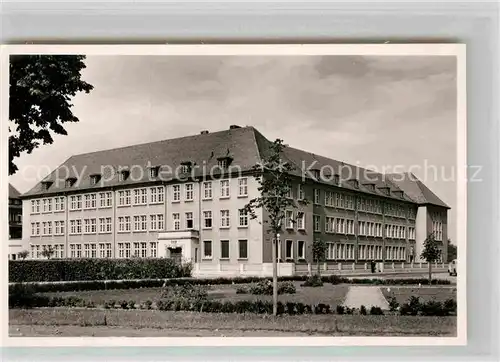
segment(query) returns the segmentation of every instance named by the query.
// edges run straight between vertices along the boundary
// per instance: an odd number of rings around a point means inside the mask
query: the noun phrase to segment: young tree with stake
[[[268,153],[262,160],[262,163],[254,166],[253,169],[257,174],[256,178],[259,184],[258,189],[260,196],[249,201],[249,203],[244,208],[252,220],[257,218],[256,210],[262,210],[266,212],[268,219],[264,221],[268,224],[267,232],[272,235],[273,288],[273,314],[277,316],[277,292],[278,288],[277,283],[277,260],[278,236],[282,231],[282,225],[286,215],[286,210],[295,209],[299,208],[299,205],[307,205],[306,199],[300,200],[296,204],[293,198],[289,198],[288,194],[292,186],[290,173],[296,168],[291,164],[283,159],[283,152],[286,147],[281,139],[276,139],[272,144]],[[295,223],[295,220],[285,220]]]
[[[421,254],[421,258],[428,262],[429,278],[429,285],[431,285],[432,277],[432,263],[437,261],[441,255],[441,251],[438,247],[435,238],[434,233],[430,233],[424,242],[424,248]]]

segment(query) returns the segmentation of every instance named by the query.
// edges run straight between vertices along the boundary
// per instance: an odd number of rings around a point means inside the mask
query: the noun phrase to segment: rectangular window
[[[221,196],[219,197],[223,198],[227,198],[230,197],[230,191],[229,180],[221,180],[220,182]]]
[[[293,199],[292,188],[292,186],[290,185],[288,185],[285,195],[286,198]]]
[[[193,195],[193,184],[186,184],[185,187],[185,201],[192,201],[194,196]]]
[[[239,259],[247,259],[248,257],[248,245],[247,240],[240,240],[238,241],[239,245]]]
[[[134,205],[140,204],[140,191],[139,189],[135,189],[134,192]]]
[[[32,214],[36,212],[35,201],[36,200],[31,200],[31,212]]]
[[[286,210],[285,215],[285,224],[287,229],[292,229],[294,228],[294,224],[293,211],[290,210]]]
[[[320,190],[318,189],[314,189],[314,204],[320,204]]]
[[[124,247],[124,243],[118,243],[118,246],[119,258],[124,258],[125,256]]]
[[[50,212],[52,211],[52,199],[47,199],[47,211]]]
[[[314,232],[321,232],[321,219],[320,215],[313,215],[314,227]]]
[[[328,260],[332,260],[335,259],[335,244],[333,243],[327,243],[326,257]]]
[[[84,233],[90,233],[90,219],[84,219]]]
[[[297,217],[297,229],[300,230],[305,230],[305,213],[303,212],[298,212]]]
[[[47,212],[47,199],[44,199],[42,200],[43,204],[43,212]]]
[[[91,228],[91,233],[96,233],[97,231],[97,222],[96,218],[92,218],[91,220],[90,218]]]
[[[173,194],[172,201],[175,202],[179,202],[180,200],[180,185],[174,185],[173,188]]]
[[[172,215],[173,225],[173,229],[176,230],[180,230],[180,213],[173,213]]]
[[[77,197],[75,196],[71,196],[70,201],[70,210],[76,210],[77,208]]]
[[[125,256],[126,258],[130,258],[131,256],[131,246],[130,242],[126,242],[128,243],[125,243]]]
[[[140,231],[140,218],[141,217],[137,216],[132,217],[134,218],[134,231]]]
[[[157,242],[150,242],[150,256],[154,258],[158,257],[157,256]]]
[[[35,230],[35,223],[31,223],[31,236],[35,236],[36,235]]]
[[[242,196],[241,197],[249,195],[248,194],[248,182],[247,178],[240,178],[239,181],[239,191],[238,196]]]
[[[126,190],[125,193],[125,205],[129,206],[130,204],[131,206],[131,190]]]
[[[239,212],[239,227],[247,227],[248,225],[249,220],[248,219],[248,213],[246,209],[240,209]]]
[[[97,256],[97,248],[96,244],[91,244],[91,258],[96,258]]]
[[[212,199],[212,182],[208,181],[203,183],[203,199],[208,200],[208,199]]]
[[[286,240],[285,245],[285,258],[288,259],[293,259],[293,240]]]
[[[141,204],[147,204],[147,188],[143,188],[139,191],[141,191]]]
[[[220,213],[221,219],[221,223],[220,227],[222,228],[226,228],[230,227],[230,217],[229,210],[221,210]]]
[[[305,198],[303,185],[302,184],[298,184],[297,189],[297,199],[299,200],[303,200]]]
[[[118,201],[119,199],[118,205],[121,206],[127,205],[125,203],[125,191],[119,191],[118,194]]]
[[[36,200],[36,213],[40,213],[40,200]]]
[[[104,258],[106,257],[106,253],[105,244],[103,243],[99,243],[99,258]]]
[[[229,240],[221,240],[220,244],[221,246],[221,259],[229,259]]]
[[[126,216],[125,219],[125,231],[131,231],[131,218],[130,216]]]
[[[186,225],[186,229],[188,229],[189,230],[194,228],[193,213],[191,212],[186,212],[185,215]]]
[[[52,221],[48,221],[47,224],[47,235],[52,235]]]
[[[123,217],[118,217],[118,231],[120,232],[124,232],[125,230],[125,218]]]
[[[204,220],[204,228],[212,228],[212,212],[210,211],[205,211],[203,212]]]
[[[157,230],[158,228],[157,219],[157,215],[150,215],[150,230],[153,231]]]
[[[75,244],[70,244],[70,257],[72,258],[76,258],[76,251]]]
[[[211,259],[212,257],[212,241],[208,240],[205,240],[203,243],[203,258],[206,259]]]
[[[140,244],[141,252],[141,256],[142,258],[146,258],[147,256],[147,243],[145,242],[141,242]]]
[[[157,187],[158,197],[158,201],[159,203],[163,203],[164,201],[164,192],[165,192],[163,187]]]
[[[141,224],[141,230],[143,231],[147,231],[147,217],[146,215],[142,215],[140,216]]]
[[[298,242],[297,255],[299,259],[305,259],[305,250],[306,252],[305,244],[306,246],[305,241],[299,240]]]

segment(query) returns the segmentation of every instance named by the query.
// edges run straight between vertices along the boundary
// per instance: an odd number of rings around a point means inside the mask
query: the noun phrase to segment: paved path
[[[347,294],[345,300],[344,305],[350,308],[359,308],[362,304],[369,310],[372,306],[379,307],[384,310],[389,309],[388,303],[380,290],[380,287],[376,286],[350,286]]]

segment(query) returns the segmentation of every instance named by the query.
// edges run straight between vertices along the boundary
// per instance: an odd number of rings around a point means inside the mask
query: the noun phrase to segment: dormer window
[[[69,188],[70,187],[71,187],[75,184],[77,179],[73,177],[70,177],[65,180],[65,186]]]
[[[217,159],[218,163],[218,166],[222,169],[227,169],[228,167],[231,163],[232,162],[232,158],[230,157],[222,157]]]
[[[122,182],[126,181],[128,178],[130,174],[131,173],[127,170],[123,170],[119,172],[119,181]]]
[[[340,176],[336,174],[333,177],[333,178],[335,185],[339,185],[340,183]]]
[[[378,189],[383,193],[386,195],[390,195],[390,188],[388,187],[383,186],[385,187],[379,187]]]
[[[192,168],[192,162],[188,161],[186,161],[181,163],[181,172],[185,174],[188,173],[190,173]]]
[[[401,190],[395,190],[397,191],[393,191],[393,192],[395,196],[400,198],[404,198],[404,192]]]
[[[159,170],[159,166],[154,166],[150,168],[150,177],[153,178],[159,177],[158,176]]]
[[[350,182],[351,186],[355,188],[355,189],[359,189],[359,181],[356,179],[352,179],[348,182]]]
[[[316,180],[319,181],[320,177],[320,170],[316,169],[312,169],[314,170],[311,170],[312,177]]]
[[[362,185],[366,186],[365,187],[371,191],[375,191],[375,184],[373,183],[366,183]]]
[[[91,185],[95,185],[100,181],[101,177],[101,175],[99,174],[93,174],[91,175],[90,176],[90,181]]]
[[[53,183],[52,181],[43,181],[42,184],[42,189],[45,191],[47,191]]]

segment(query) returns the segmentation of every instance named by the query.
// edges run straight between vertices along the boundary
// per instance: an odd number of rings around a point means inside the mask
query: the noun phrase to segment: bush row
[[[36,283],[31,284],[35,288],[37,292],[53,292],[76,291],[102,290],[123,289],[156,288],[164,286],[177,285],[221,285],[236,284],[257,283],[266,280],[271,281],[271,278],[249,277],[198,279],[179,277],[181,278],[161,279],[121,280],[96,280],[40,284]],[[315,286],[322,286],[318,282],[325,283],[340,284],[344,283],[353,284],[376,285],[428,285],[428,279],[373,279],[347,278],[334,276],[323,276],[312,281],[312,277],[304,276],[280,277],[279,280],[283,282],[288,281],[304,281],[303,286],[313,286],[309,284],[313,282]],[[437,280],[435,279],[431,281],[433,285],[450,285],[450,280]],[[10,284],[11,287],[16,284]]]
[[[120,308],[125,309],[152,309],[178,311],[190,311],[220,313],[247,313],[272,314],[272,302],[259,300],[255,301],[245,300],[233,302],[227,301],[208,300],[206,288],[202,286],[173,286],[165,289],[156,305],[150,300],[139,303],[133,300],[112,300],[106,301],[101,305],[106,309]],[[77,307],[96,308],[94,302],[73,296],[65,297],[50,297],[37,294],[32,287],[24,285],[18,285],[9,292],[9,308],[63,307]],[[443,316],[456,315],[457,305],[453,299],[449,299],[443,302],[432,300],[422,303],[418,297],[411,296],[407,302],[400,306],[393,297],[389,304],[391,314],[397,314],[411,316]],[[278,302],[278,314],[287,314],[291,315],[298,314],[354,314],[367,315],[368,311],[364,305],[357,309],[339,305],[335,307],[322,303],[310,305],[299,302]],[[371,307],[369,311],[370,315],[383,315],[384,311],[378,307]]]
[[[256,283],[253,283],[248,286],[241,286],[236,288],[236,293],[239,294],[267,295],[273,295],[273,284],[270,280],[262,280]],[[289,281],[279,282],[277,292],[279,295],[284,294],[295,294],[296,290],[295,285]]]
[[[191,265],[187,264],[180,266],[170,259],[152,259],[132,258],[130,259],[68,259],[46,260],[23,260],[9,261],[9,282],[41,282],[64,281],[85,281],[108,280],[137,279],[157,279],[187,277],[191,276]]]

